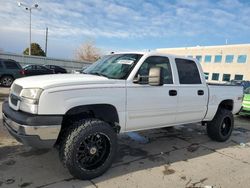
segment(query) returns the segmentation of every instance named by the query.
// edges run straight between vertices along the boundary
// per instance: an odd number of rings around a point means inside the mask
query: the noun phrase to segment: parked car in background
[[[231,80],[231,81],[227,83],[233,85],[243,86],[244,92],[244,96],[242,104],[242,106],[241,110],[239,114],[242,115],[250,115],[250,81],[244,80]]]
[[[54,74],[54,71],[45,67],[46,66],[38,65],[28,65],[23,68],[23,74],[26,76],[43,75],[46,74]]]
[[[250,87],[250,81],[244,80],[231,80],[229,83],[232,85],[244,86],[242,87],[245,89],[247,88]]]
[[[19,63],[13,60],[7,59],[0,59],[0,85],[1,85],[5,87],[10,87],[13,82],[16,78],[19,78],[23,76],[22,72],[22,68]]]
[[[250,115],[250,86],[244,90],[244,96],[242,105],[242,109],[240,113],[240,115]]]
[[[62,73],[67,73],[67,70],[59,66],[55,65],[43,65],[47,68],[53,70],[55,74]]]

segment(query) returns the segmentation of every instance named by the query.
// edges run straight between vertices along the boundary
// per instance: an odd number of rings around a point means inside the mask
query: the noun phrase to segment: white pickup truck
[[[112,165],[117,149],[117,134],[126,132],[164,127],[199,122],[207,126],[207,133],[210,138],[217,141],[226,141],[231,135],[234,124],[234,115],[240,111],[243,95],[243,87],[233,86],[207,85],[200,63],[191,58],[162,54],[154,52],[148,53],[122,53],[107,55],[89,67],[81,74],[69,74],[38,76],[18,79],[12,85],[8,101],[3,104],[3,121],[11,135],[21,142],[34,147],[49,147],[58,146],[60,158],[73,176],[82,179],[90,179],[101,175]]]

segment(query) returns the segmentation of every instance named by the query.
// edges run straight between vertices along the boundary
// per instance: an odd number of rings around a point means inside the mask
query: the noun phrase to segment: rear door
[[[202,79],[201,75],[196,63],[192,60],[186,59],[176,58],[175,61],[177,69],[179,81],[179,85],[177,86],[178,90],[178,104],[177,102],[178,107],[178,111],[176,117],[176,123],[182,123],[197,122],[201,121],[204,117],[206,113],[207,109],[208,93],[208,89],[204,79]]]
[[[148,129],[158,127],[167,126],[175,123],[175,116],[177,108],[177,97],[174,92],[176,92],[176,88],[173,82],[172,65],[168,57],[162,56],[148,56],[142,64],[137,73],[134,79],[138,79],[139,74],[141,79],[139,83],[129,82],[127,84],[127,118],[126,129],[127,131],[131,130]],[[148,76],[150,67],[161,67],[163,70],[164,81],[164,85],[158,86],[152,86],[148,84]]]

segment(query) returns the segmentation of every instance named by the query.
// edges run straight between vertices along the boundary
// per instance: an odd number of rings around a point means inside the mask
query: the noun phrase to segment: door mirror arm
[[[133,82],[134,83],[140,84],[141,78],[141,77],[138,73],[137,77],[134,77]]]

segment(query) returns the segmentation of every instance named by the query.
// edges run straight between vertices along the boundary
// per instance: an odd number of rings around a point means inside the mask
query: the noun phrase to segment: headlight
[[[32,88],[28,89],[23,89],[21,92],[20,96],[25,99],[28,99],[26,100],[30,103],[38,103],[38,101],[43,90],[39,88]]]

